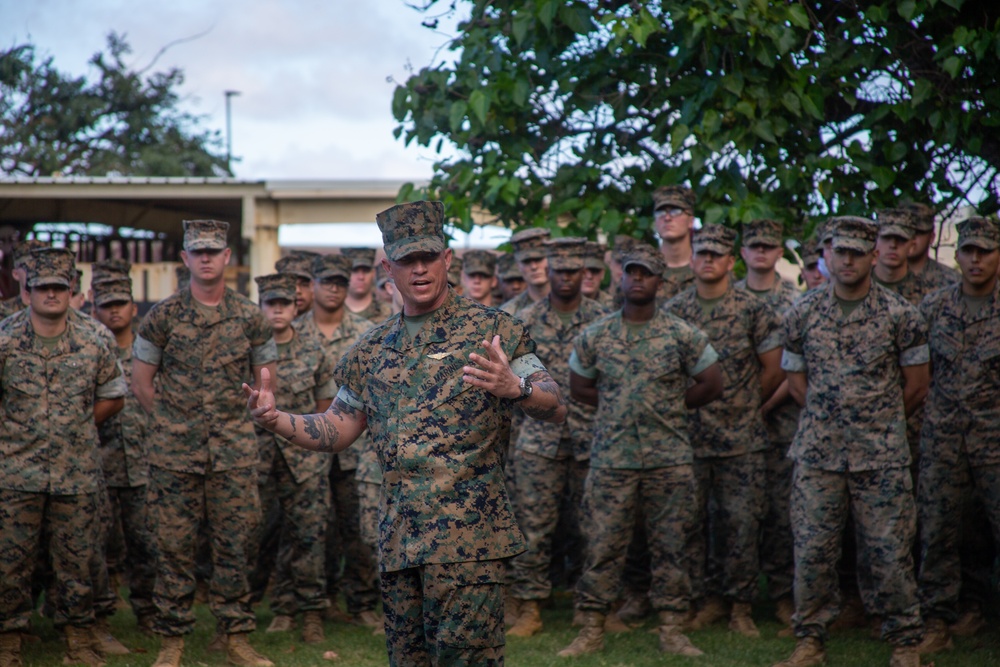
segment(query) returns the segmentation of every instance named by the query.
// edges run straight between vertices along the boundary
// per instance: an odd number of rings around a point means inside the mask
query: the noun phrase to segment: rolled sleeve
[[[126,381],[122,375],[117,375],[116,377],[104,383],[97,386],[94,397],[98,400],[111,400],[125,397],[128,391]]]
[[[273,337],[262,344],[251,348],[250,359],[251,366],[262,366],[271,363],[276,362],[278,358],[277,345]]]
[[[161,348],[139,335],[136,335],[133,345],[133,356],[140,361],[155,366],[159,366],[161,362],[163,352]]]
[[[693,377],[701,373],[718,361],[718,354],[714,348],[709,344],[705,348],[695,366],[690,370],[689,375]]]
[[[593,379],[598,376],[598,371],[596,367],[584,367],[577,353],[576,349],[574,349],[571,354],[569,360],[569,366],[572,372],[582,377]]]
[[[900,366],[916,366],[926,364],[930,362],[929,347],[926,343],[901,351],[899,360]]]
[[[806,364],[804,356],[798,353],[792,352],[785,348],[782,353],[781,368],[787,372],[802,373],[806,373]]]
[[[348,387],[342,385],[337,394],[335,400],[339,400],[354,409],[363,411],[365,406],[359,395]]]
[[[516,375],[522,377],[527,377],[536,372],[547,370],[539,358],[533,353],[528,353],[510,361],[510,369]]]

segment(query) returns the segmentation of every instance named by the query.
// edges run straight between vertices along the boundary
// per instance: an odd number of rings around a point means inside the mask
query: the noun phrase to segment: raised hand
[[[256,424],[270,431],[275,430],[279,413],[276,409],[275,398],[271,386],[270,372],[266,367],[260,370],[261,384],[260,389],[254,389],[244,382],[242,388],[247,401],[247,407]]]
[[[520,378],[511,371],[508,359],[500,344],[500,338],[497,334],[491,342],[484,340],[483,343],[487,356],[474,353],[470,354],[470,361],[476,366],[463,366],[463,380],[468,383],[482,388],[498,397],[512,399],[520,396]]]

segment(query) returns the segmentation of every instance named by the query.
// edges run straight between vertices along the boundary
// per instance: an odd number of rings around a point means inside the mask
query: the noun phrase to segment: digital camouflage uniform
[[[584,498],[585,529],[588,543],[587,564],[577,587],[577,608],[606,614],[620,592],[626,554],[640,506],[652,558],[651,604],[656,611],[687,612],[691,591],[685,546],[695,514],[691,500],[695,493],[693,451],[688,434],[688,412],[683,401],[690,379],[716,362],[716,355],[705,334],[674,315],[659,311],[643,326],[625,323],[620,311],[601,318],[585,329],[575,344],[570,368],[583,377],[596,378],[599,398]]]
[[[911,553],[915,532],[915,508],[909,471],[910,455],[906,440],[901,367],[928,363],[925,328],[916,310],[892,293],[874,284],[865,298],[846,316],[835,298],[833,283],[805,294],[791,309],[785,318],[785,348],[781,365],[788,372],[805,374],[808,384],[806,402],[790,453],[795,463],[791,507],[795,547],[795,613],[793,620],[796,636],[825,638],[826,629],[839,613],[839,589],[836,566],[840,556],[842,531],[850,511],[855,521],[861,573],[870,581],[884,617],[882,634],[891,644],[904,645],[919,643],[922,631]],[[848,230],[834,235],[835,248],[843,235],[852,234],[871,239],[866,248],[874,247],[874,232]]]
[[[918,492],[918,505],[921,545],[921,562],[918,580],[923,617],[955,622],[962,577],[960,550],[968,527],[957,519],[968,513],[973,496],[981,501],[996,538],[1000,540],[1000,448],[996,445],[1000,436],[1000,290],[997,286],[975,314],[968,311],[960,283],[927,296],[919,308],[927,324],[933,376],[925,408],[920,444],[921,453]],[[996,248],[1000,235],[993,222],[975,217],[959,225],[959,247],[968,242],[988,250]]]
[[[390,664],[502,664],[504,643],[502,594],[503,560],[524,551],[524,541],[505,491],[502,464],[505,428],[514,404],[464,382],[462,370],[471,352],[482,353],[482,341],[498,336],[516,374],[528,375],[538,368],[521,368],[521,357],[533,358],[534,344],[521,322],[498,310],[483,307],[450,291],[444,304],[431,315],[414,338],[409,335],[400,314],[367,332],[338,363],[336,376],[341,388],[338,399],[364,412],[384,477],[380,502],[379,559]]]
[[[37,563],[42,532],[46,531],[56,589],[54,624],[81,627],[94,623],[94,596],[91,573],[98,515],[97,495],[102,474],[93,409],[96,401],[122,398],[127,390],[115,355],[95,331],[68,317],[66,329],[50,350],[33,331],[28,308],[5,320],[0,330],[0,473],[0,632],[27,631],[33,608],[31,577]]]
[[[927,293],[949,286],[961,281],[961,274],[953,268],[947,266],[929,257],[922,271],[917,276],[922,280],[926,287]]]
[[[794,545],[789,514],[789,506],[793,465],[787,454],[798,425],[800,406],[789,396],[785,401],[773,408],[764,418],[769,444],[766,454],[767,497],[766,512],[762,525],[760,552],[760,567],[768,582],[768,594],[773,599],[791,596],[794,571]],[[775,312],[782,316],[802,293],[792,282],[778,276],[771,290],[761,291],[748,289],[745,279],[735,283],[736,289],[743,289],[768,302]]]
[[[692,579],[693,600],[701,599],[707,593],[715,593],[740,602],[751,602],[755,596],[759,571],[759,534],[766,507],[766,458],[768,439],[761,413],[760,355],[780,347],[780,321],[767,302],[732,286],[706,316],[694,286],[666,303],[663,308],[705,332],[718,355],[724,381],[724,392],[719,399],[692,412],[689,422],[695,457],[694,467],[697,483],[695,530],[688,553],[693,570]],[[710,558],[722,569],[718,574],[705,571]],[[707,575],[720,576],[720,582],[706,582]]]
[[[543,244],[550,238],[550,230],[542,228],[528,228],[513,234],[510,241],[514,251],[515,262],[520,263],[530,260],[546,258],[547,254]],[[500,309],[512,315],[519,316],[520,311],[536,303],[529,294],[529,289],[525,290],[510,300],[500,305]]]
[[[357,483],[357,490],[360,526],[360,533],[362,541],[376,554],[378,546],[378,516],[379,500],[382,482],[382,475],[374,445],[367,430],[352,446],[356,451],[358,459],[358,466],[355,472],[355,479]]]
[[[341,254],[351,259],[353,268],[365,267],[374,269],[377,250],[369,248],[341,248]],[[373,292],[371,303],[364,309],[354,314],[363,319],[375,323],[381,322],[392,314],[391,310],[388,305],[379,300]]]
[[[908,271],[904,278],[899,281],[891,282],[881,281],[873,272],[872,276],[873,282],[890,291],[895,293],[911,305],[915,307],[919,305],[924,296],[932,291],[924,281],[922,277],[911,271]]]
[[[356,477],[361,441],[333,456],[328,475],[331,496],[326,529],[326,580],[328,597],[335,602],[339,593],[343,592],[349,613],[354,614],[375,609],[378,601],[377,573],[375,553],[370,544],[362,540],[360,499]],[[320,340],[329,359],[335,365],[355,342],[375,324],[344,308],[342,322],[329,339],[320,331],[311,315],[307,314],[295,321],[302,334]],[[367,432],[360,439],[368,438]]]
[[[513,465],[518,487],[517,518],[529,548],[511,562],[511,595],[520,600],[543,600],[551,595],[550,567],[552,562],[553,538],[562,513],[566,534],[562,535],[582,547],[579,510],[587,473],[594,408],[569,398],[567,420],[559,425],[528,419],[523,420],[517,440]],[[569,322],[564,322],[548,297],[518,314],[536,343],[536,355],[561,387],[569,387],[569,358],[574,340],[587,325],[606,314],[607,310],[596,302],[581,296],[580,304]],[[566,258],[549,254],[549,268],[582,268],[583,239],[579,239],[572,250],[573,239],[557,239],[548,243],[565,245]],[[554,247],[552,253],[560,253],[563,249]]]
[[[326,593],[325,548],[327,541],[326,521],[329,510],[328,470],[331,458],[329,454],[301,448],[274,434],[256,426],[259,453],[258,480],[262,508],[278,502],[282,516],[279,555],[271,595],[271,608],[277,614],[293,616],[297,613],[325,609],[329,604]],[[332,401],[337,391],[333,378],[334,361],[325,351],[319,338],[301,334],[293,328],[293,337],[287,344],[278,346],[277,370],[280,380],[278,401],[287,409],[300,414],[314,413],[318,402]],[[278,275],[257,277],[262,302],[276,297],[294,301],[295,283],[291,276]]]
[[[207,307],[197,302],[188,287],[156,304],[141,322],[133,349],[134,359],[157,367],[158,391],[151,420],[150,451],[150,519],[159,555],[154,600],[158,613],[153,629],[161,635],[176,636],[193,632],[195,619],[191,606],[195,589],[195,556],[199,523],[207,521],[212,559],[209,605],[224,634],[251,633],[257,623],[249,604],[247,569],[248,547],[261,518],[257,482],[258,448],[254,428],[243,402],[241,384],[254,382],[253,368],[274,362],[277,355],[270,325],[254,303],[227,288],[218,307]]]
[[[25,307],[19,295],[0,301],[0,321],[24,309]]]

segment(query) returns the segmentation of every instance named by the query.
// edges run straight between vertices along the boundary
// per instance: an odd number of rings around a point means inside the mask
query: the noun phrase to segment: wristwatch
[[[531,381],[525,377],[520,377],[519,387],[521,392],[519,397],[513,399],[513,402],[517,402],[522,401],[532,395],[533,387]]]

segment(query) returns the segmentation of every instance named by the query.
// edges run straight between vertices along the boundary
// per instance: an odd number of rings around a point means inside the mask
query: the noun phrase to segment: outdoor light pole
[[[226,120],[227,170],[232,175],[231,163],[232,159],[232,138],[231,115],[231,98],[240,95],[240,91],[230,90],[224,91],[225,99]]]

